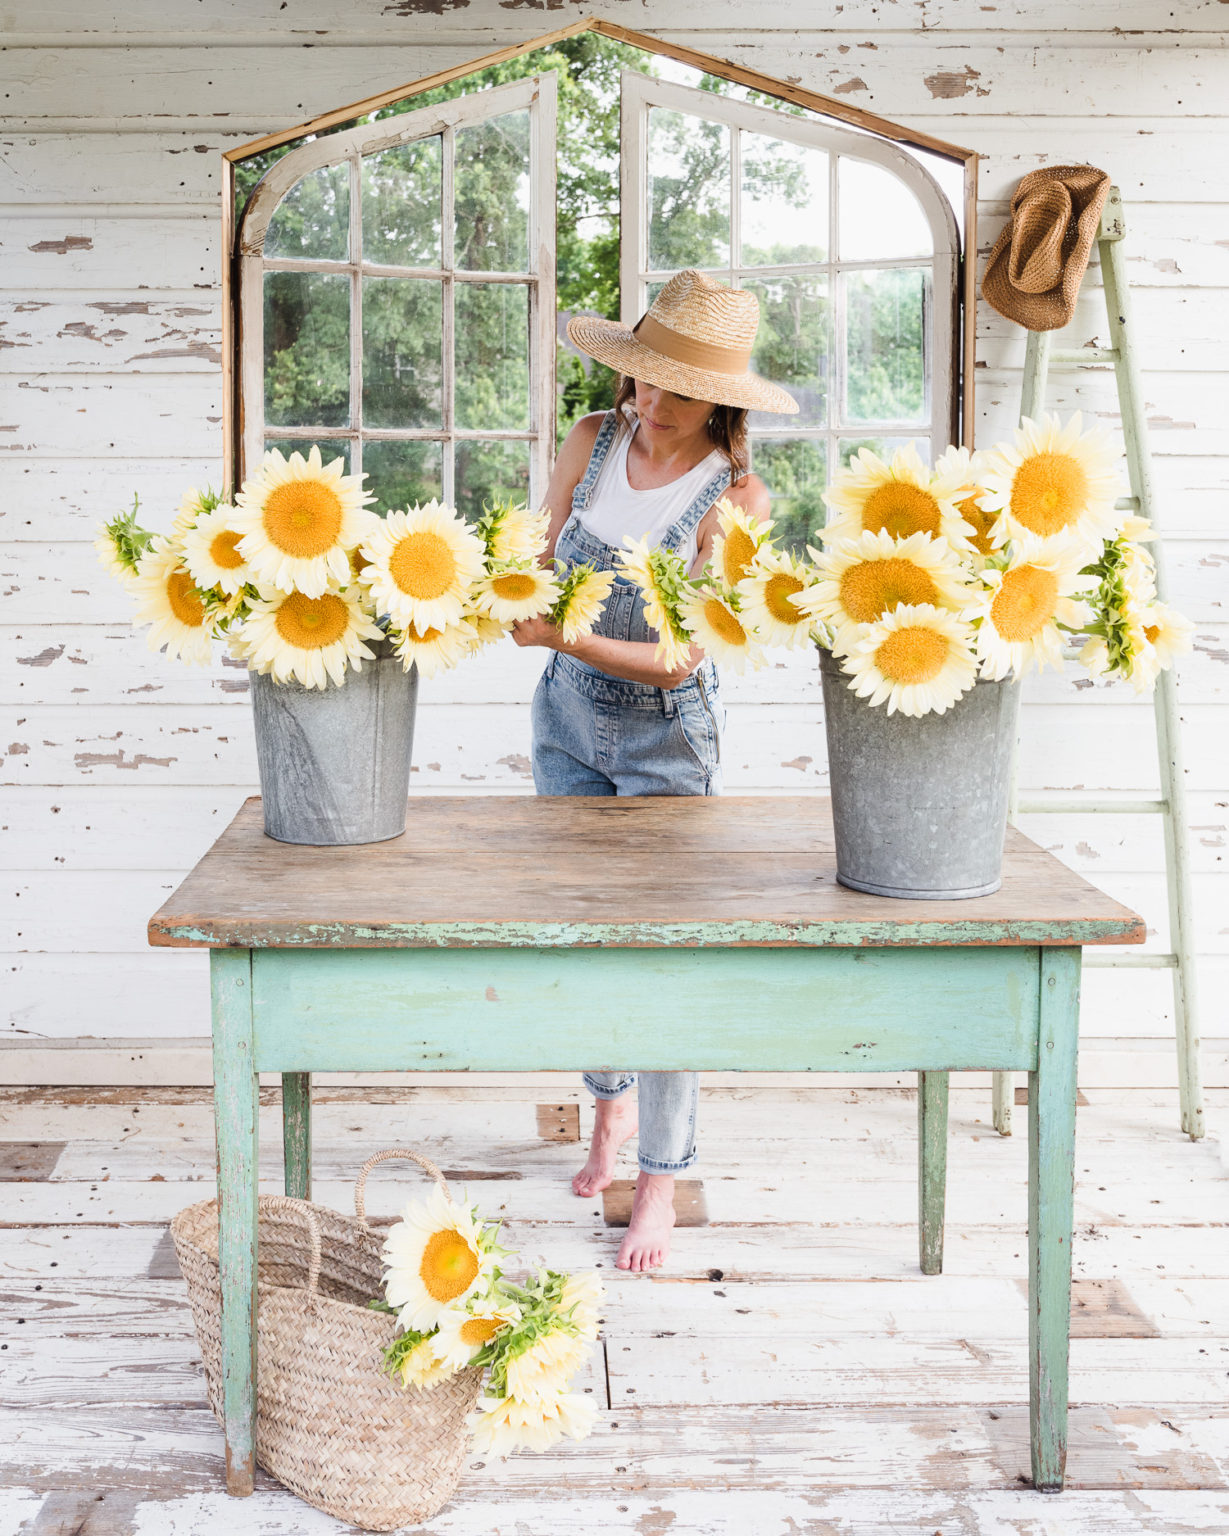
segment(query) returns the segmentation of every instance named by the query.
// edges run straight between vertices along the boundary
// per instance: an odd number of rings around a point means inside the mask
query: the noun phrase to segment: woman
[[[678,551],[694,576],[708,561],[717,524],[715,505],[720,496],[762,521],[770,505],[762,480],[747,472],[746,419],[749,408],[793,413],[798,407],[788,394],[747,371],[760,312],[755,296],[690,269],[674,274],[633,330],[602,318],[572,318],[568,337],[586,353],[621,373],[614,411],[586,416],[574,426],[560,451],[546,498],[552,516],[546,556],[620,571],[614,557],[628,535]],[[721,786],[719,737],[725,717],[714,664],[694,645],[685,663],[669,670],[655,659],[656,635],[645,620],[639,588],[619,573],[594,633],[568,645],[548,619],[525,620],[514,627],[516,643],[553,650],[533,699],[533,769],[536,791],[545,795],[718,794]],[[617,1267],[637,1271],[659,1267],[669,1253],[675,1174],[694,1164],[698,1073],[656,1072],[639,1076],[639,1174],[629,1226],[617,1255]],[[637,1079],[632,1072],[592,1072],[583,1080],[596,1099],[596,1120],[588,1161],[572,1182],[575,1194],[589,1198],[612,1182],[619,1146],[638,1130],[628,1091]]]

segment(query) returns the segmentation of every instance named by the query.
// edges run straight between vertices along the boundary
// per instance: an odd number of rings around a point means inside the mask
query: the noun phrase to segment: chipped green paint
[[[919,1152],[918,1166],[919,1184],[919,1263],[923,1274],[932,1275],[942,1272],[945,1207],[949,1074],[944,1071],[919,1072],[917,1105]]]
[[[286,1196],[310,1201],[312,1175],[311,1162],[311,1074],[299,1072],[283,1072],[282,1079],[284,1185]]]

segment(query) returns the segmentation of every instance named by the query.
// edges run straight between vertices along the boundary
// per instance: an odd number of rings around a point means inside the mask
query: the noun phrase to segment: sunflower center
[[[979,496],[974,495],[958,503],[958,509],[965,521],[972,525],[975,531],[971,538],[971,543],[980,555],[989,556],[993,551],[993,545],[990,538],[990,532],[999,514],[987,512],[981,509]]]
[[[1053,572],[1037,566],[1025,565],[1006,572],[991,605],[991,615],[995,628],[1004,639],[1011,642],[1027,641],[1036,635],[1053,616],[1058,597],[1058,581]]]
[[[872,532],[886,531],[894,538],[902,539],[920,531],[937,537],[941,530],[941,512],[936,498],[921,487],[906,481],[890,480],[876,488],[867,499],[862,512],[862,528]]]
[[[294,480],[274,487],[267,496],[262,517],[264,529],[272,544],[284,554],[299,558],[310,558],[326,553],[335,545],[342,526],[343,508],[339,498],[326,484],[313,480]]]
[[[840,578],[840,593],[842,604],[851,618],[860,623],[872,622],[901,604],[939,604],[940,593],[929,573],[906,559],[893,557],[877,561],[867,561],[850,567]]]
[[[349,617],[346,603],[335,594],[327,593],[317,598],[309,598],[297,591],[288,596],[278,609],[275,624],[278,634],[285,643],[295,648],[308,650],[322,648],[338,641],[346,633]]]
[[[513,601],[525,600],[534,596],[537,590],[537,584],[532,574],[523,572],[514,572],[496,577],[492,583],[493,590],[502,598]]]
[[[726,582],[732,586],[748,574],[750,564],[756,553],[756,543],[742,528],[735,526],[726,537],[723,549],[723,574]]]
[[[443,632],[440,628],[430,627],[424,632],[420,634],[416,627],[412,631],[412,638],[420,643],[433,643],[437,641],[442,637]]]
[[[801,580],[785,572],[779,572],[770,576],[765,585],[764,596],[765,605],[774,618],[784,623],[795,624],[805,621],[805,617],[794,604],[789,601],[790,596],[803,590],[805,585]]]
[[[389,562],[390,574],[396,586],[410,597],[424,601],[436,599],[449,590],[457,577],[457,562],[449,543],[438,534],[430,531],[415,531],[405,535],[394,547]]]
[[[244,563],[243,558],[238,552],[236,546],[241,534],[237,532],[226,530],[216,535],[210,543],[209,554],[215,565],[222,569],[231,570],[240,568]]]
[[[469,1243],[453,1228],[433,1232],[425,1246],[419,1268],[420,1278],[432,1299],[441,1302],[451,1301],[465,1292],[477,1276],[480,1262]]]
[[[205,622],[205,610],[203,602],[197,593],[190,575],[184,569],[177,569],[166,581],[166,594],[169,605],[176,618],[185,625],[191,627],[199,627]]]
[[[1028,530],[1040,536],[1054,535],[1077,523],[1089,501],[1089,482],[1084,466],[1075,458],[1066,454],[1043,452],[1031,455],[1022,462],[1013,481],[1010,502],[1012,514]]]
[[[948,643],[944,636],[932,629],[918,626],[901,628],[891,632],[877,649],[875,657],[877,667],[886,678],[895,683],[906,684],[918,684],[928,682],[940,673],[948,655]]]
[[[747,639],[746,631],[738,620],[722,601],[716,598],[710,598],[706,601],[703,611],[705,620],[716,634],[723,640],[732,645],[744,645]]]
[[[1147,641],[1151,644],[1155,643],[1161,632],[1160,626],[1156,625],[1146,625],[1144,628],[1144,634]]]
[[[502,1319],[489,1317],[475,1317],[466,1321],[459,1330],[459,1337],[463,1343],[472,1347],[484,1344],[496,1334],[502,1325]]]

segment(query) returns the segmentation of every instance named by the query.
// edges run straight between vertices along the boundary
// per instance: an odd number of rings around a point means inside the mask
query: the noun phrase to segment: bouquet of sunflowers
[[[481,1219],[476,1205],[456,1202],[440,1187],[404,1207],[399,1221],[390,1228],[384,1246],[384,1296],[369,1305],[396,1314],[402,1330],[384,1352],[387,1373],[409,1390],[426,1391],[465,1368],[482,1368],[488,1372],[487,1393],[470,1419],[475,1450],[505,1456],[520,1447],[543,1451],[564,1437],[583,1438],[592,1430],[597,1410],[587,1397],[569,1388],[598,1333],[598,1307],[603,1291],[596,1273],[568,1275],[544,1268],[518,1283],[507,1278],[501,1266],[512,1254],[498,1243],[499,1223]]]
[[[1079,660],[1093,676],[1124,677],[1142,694],[1191,642],[1192,624],[1157,599],[1155,564],[1145,545],[1155,536],[1146,521],[1119,508],[1120,483],[1107,433],[1083,429],[1078,412],[1065,424],[1050,416],[1023,422],[1012,441],[978,453],[950,447],[930,470],[911,443],[886,460],[863,448],[823,494],[831,515],[805,561],[774,547],[770,522],[757,522],[727,501],[717,503],[720,531],[711,560],[696,581],[688,580],[678,556],[630,540],[622,565],[644,592],[647,618],[659,632],[658,657],[672,667],[695,645],[738,670],[763,663],[765,647],[818,644],[833,651],[856,694],[910,716],[944,712],[982,677],[1000,679],[1063,664],[1065,645],[1079,644]]]
[[[375,657],[367,642],[388,638],[407,671],[413,666],[429,677],[500,637],[518,620],[548,614],[571,640],[591,631],[614,577],[578,566],[560,580],[539,562],[546,546],[548,514],[511,503],[497,503],[472,524],[436,500],[379,517],[365,505],[375,497],[361,488],[361,476],[346,476],[340,457],[325,465],[315,444],[307,456],[270,449],[230,504],[210,489],[187,491],[169,536],[152,534],[137,523],[138,505],[104,525],[95,543],[104,566],[128,586],[138,602],[134,623],[150,625],[149,646],[190,663],[209,664],[214,639],[225,641],[232,656],[279,683],[295,680],[312,689],[343,684],[347,670]]]

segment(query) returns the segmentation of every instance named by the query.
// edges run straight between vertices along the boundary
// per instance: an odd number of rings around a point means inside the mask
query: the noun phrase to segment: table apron
[[[628,1070],[868,1071],[978,1069],[1036,1070],[1041,956],[1037,947],[738,947],[685,948],[254,949],[250,953],[257,1071]]]

